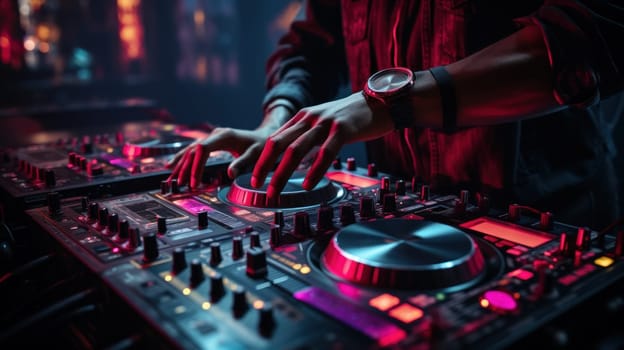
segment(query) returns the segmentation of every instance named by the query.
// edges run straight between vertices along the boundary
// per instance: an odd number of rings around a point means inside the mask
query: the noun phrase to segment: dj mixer
[[[196,140],[208,135],[208,131],[155,120],[130,122],[114,126],[115,132],[105,133],[80,134],[64,131],[39,135],[43,142],[15,147],[6,147],[0,150],[0,191],[4,202],[10,201],[12,209],[26,209],[46,205],[46,194],[53,191],[64,197],[83,196],[94,198],[149,190],[157,186],[170,172],[166,165],[173,155]],[[206,167],[212,170],[205,172],[223,182],[226,167],[232,156],[226,152],[214,152],[207,162]],[[215,179],[204,179],[209,182]]]
[[[376,172],[374,165],[363,169],[350,157],[345,163],[337,159],[322,181],[311,191],[302,190],[305,168],[294,173],[275,206],[267,206],[266,188],[252,188],[248,174],[226,183],[213,183],[193,191],[174,182],[162,181],[151,189],[97,200],[84,195],[68,197],[51,190],[46,196],[46,205],[26,210],[36,227],[50,236],[94,275],[157,335],[166,348],[201,349],[443,349],[468,348],[499,349],[530,344],[549,345],[535,334],[552,328],[556,320],[567,319],[578,327],[573,340],[587,340],[613,321],[597,305],[606,301],[622,304],[621,282],[624,276],[624,234],[573,226],[556,220],[556,215],[511,202],[508,208],[492,208],[487,195],[466,191],[443,195],[432,192],[429,185]],[[73,172],[83,161],[61,160],[57,164]],[[23,164],[20,168],[34,179],[42,167]],[[36,183],[45,186],[45,172]],[[589,344],[577,341],[575,347]]]

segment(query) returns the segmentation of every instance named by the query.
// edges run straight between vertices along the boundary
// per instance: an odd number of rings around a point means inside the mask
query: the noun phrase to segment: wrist
[[[400,67],[394,67],[376,72],[370,77],[364,87],[363,94],[369,107],[374,114],[384,114],[393,121],[395,129],[401,129],[410,127],[414,125],[413,110],[410,101],[410,95],[413,84],[414,86],[416,74],[408,68]]]

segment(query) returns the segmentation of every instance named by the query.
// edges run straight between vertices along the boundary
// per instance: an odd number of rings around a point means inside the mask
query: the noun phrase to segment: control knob
[[[264,250],[257,247],[255,247],[248,250],[246,254],[246,273],[249,277],[254,278],[259,278],[263,277],[267,275],[267,265],[266,254]]]
[[[143,252],[143,261],[147,263],[151,262],[157,259],[159,255],[159,251],[158,242],[156,234],[152,233],[151,234],[147,234],[143,236],[144,251]]]
[[[176,247],[173,252],[172,257],[172,273],[174,274],[178,274],[182,271],[187,267],[187,263],[184,249],[180,247]]]
[[[317,215],[317,231],[321,231],[321,232],[325,231],[330,230],[334,227],[333,223],[334,211],[332,207],[328,205],[322,205],[318,208]]]
[[[198,259],[194,259],[191,261],[190,270],[190,287],[192,288],[196,288],[204,279],[204,273],[202,264],[200,260]]]
[[[370,196],[364,196],[360,198],[360,217],[363,218],[371,218],[375,217],[375,204],[374,199]]]

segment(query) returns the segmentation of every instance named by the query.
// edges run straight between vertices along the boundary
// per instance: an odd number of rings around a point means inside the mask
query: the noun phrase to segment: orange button
[[[389,315],[405,323],[409,323],[419,319],[424,315],[423,310],[408,304],[403,304],[389,312]]]

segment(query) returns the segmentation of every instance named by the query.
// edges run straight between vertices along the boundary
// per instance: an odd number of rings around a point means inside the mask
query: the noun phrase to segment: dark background
[[[7,146],[30,129],[67,128],[98,123],[93,119],[102,118],[114,121],[116,115],[103,117],[96,110],[120,108],[129,104],[134,107],[146,105],[156,106],[171,115],[176,122],[191,125],[199,123],[240,128],[255,128],[261,120],[261,103],[265,88],[265,61],[301,6],[300,0],[172,0],[164,1],[116,0],[0,0],[0,125],[3,135],[0,144]],[[345,147],[343,155],[365,158],[363,145],[358,144]],[[124,113],[119,119],[133,119],[132,113]],[[135,118],[143,118],[137,110]],[[22,123],[26,114],[28,122]]]

